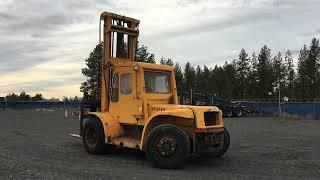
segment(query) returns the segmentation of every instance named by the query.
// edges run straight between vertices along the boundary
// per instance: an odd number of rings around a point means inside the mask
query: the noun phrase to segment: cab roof
[[[131,67],[138,66],[140,68],[149,69],[158,70],[173,71],[174,69],[174,67],[168,65],[164,65],[151,63],[138,62],[134,62],[130,61],[131,62],[119,62],[113,63],[113,66],[120,67]]]

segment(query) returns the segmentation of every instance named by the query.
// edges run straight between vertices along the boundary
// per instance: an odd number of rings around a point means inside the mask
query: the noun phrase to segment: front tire
[[[91,118],[85,122],[83,129],[83,143],[84,147],[88,153],[93,154],[104,154],[106,149],[104,130],[104,129],[100,121],[101,120],[99,120],[95,118]]]
[[[187,156],[190,151],[190,142],[188,137],[186,133],[180,128],[174,125],[164,124],[166,125],[161,125],[153,129],[148,136],[146,143],[146,153],[147,159],[151,160],[157,167],[169,169],[176,168],[180,166],[185,160]]]

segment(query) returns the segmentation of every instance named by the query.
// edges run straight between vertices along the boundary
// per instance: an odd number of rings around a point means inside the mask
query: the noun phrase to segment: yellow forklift
[[[96,104],[85,91],[83,101],[81,106],[80,127],[80,135],[83,141],[83,145],[87,152],[93,154],[102,154],[110,148],[116,146],[142,150],[145,152],[147,159],[151,160],[157,167],[164,168],[177,168],[184,162],[189,154],[195,153],[208,156],[219,157],[226,153],[230,143],[230,137],[228,131],[224,126],[221,110],[213,106],[195,106],[179,105],[174,71],[174,67],[163,65],[138,62],[135,61],[135,55],[137,40],[139,33],[139,20],[107,12],[102,12],[100,19],[100,33],[101,29],[101,22],[103,22],[103,60],[101,90],[101,96]]]

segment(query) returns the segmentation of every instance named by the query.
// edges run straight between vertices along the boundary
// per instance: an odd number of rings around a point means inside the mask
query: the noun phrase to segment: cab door
[[[115,119],[117,119],[120,123],[127,124],[137,124],[142,116],[142,100],[137,99],[136,86],[136,76],[137,76],[136,72],[131,69],[133,68],[127,67],[120,67],[115,69],[113,73],[113,77],[111,94],[110,103],[110,111],[113,115]]]

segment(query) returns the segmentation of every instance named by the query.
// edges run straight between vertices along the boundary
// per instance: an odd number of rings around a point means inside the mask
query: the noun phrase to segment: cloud
[[[305,36],[312,36],[319,35],[320,33],[320,29],[318,29],[311,32],[303,33],[300,35]]]
[[[75,44],[67,42],[73,39],[82,38],[78,36],[85,36],[84,32],[81,32],[81,29],[87,29],[87,25],[91,25],[91,20],[97,19],[99,12],[92,10],[95,2],[103,2],[101,1],[71,1],[68,3],[62,0],[58,0],[54,2],[50,1],[30,0],[32,1],[22,1],[18,3],[15,1],[11,1],[1,8],[0,15],[1,20],[0,27],[1,38],[0,45],[1,62],[0,63],[1,67],[6,66],[6,69],[15,69],[17,70],[28,67],[43,61],[49,61],[57,56],[56,50],[63,46],[66,48],[72,48]],[[35,54],[38,56],[29,58],[30,54]],[[11,67],[15,64],[16,68]],[[80,24],[84,27],[79,27]],[[67,33],[69,36],[65,37]],[[90,33],[94,33],[92,30]]]
[[[101,10],[96,10],[106,8],[112,4],[102,0],[88,1],[81,0],[73,1],[67,1],[59,0],[55,1],[43,0],[36,0],[20,1],[13,0],[0,2],[0,96],[3,96],[10,92],[31,91],[39,90],[44,94],[52,89],[77,84],[79,89],[80,84],[84,79],[81,73],[81,68],[84,67],[84,61],[97,43],[98,19]],[[73,92],[56,91],[57,98],[67,94],[71,96],[80,94],[79,90]],[[68,67],[72,67],[69,69],[57,69],[57,67]],[[44,69],[42,69],[44,64],[50,64]]]
[[[24,91],[35,94],[39,92],[45,95],[46,94],[53,89],[66,86],[78,86],[78,90],[72,94],[78,95],[80,94],[79,90],[80,84],[79,82],[83,81],[84,79],[81,75],[81,71],[73,71],[75,70],[81,69],[82,64],[66,63],[65,62],[62,66],[59,61],[53,61],[49,62],[45,62],[23,70],[24,71],[13,72],[9,72],[5,75],[1,75],[0,87],[1,91],[9,92],[13,89],[18,93]],[[66,91],[60,91],[56,97],[61,97],[65,95]]]
[[[183,6],[190,5],[187,9],[193,10],[195,5],[198,13],[195,17],[189,16],[188,17],[184,16],[184,20],[170,17],[171,21],[167,21],[168,25],[158,33],[154,34],[154,31],[149,35],[155,37],[160,36],[164,36],[171,38],[188,35],[218,31],[239,26],[243,26],[266,23],[282,21],[282,19],[287,19],[290,15],[293,18],[297,16],[297,13],[306,13],[306,11],[316,12],[318,10],[313,7],[320,7],[320,1],[308,0],[305,2],[292,0],[288,1],[273,0],[267,1],[262,0],[218,1],[211,2],[204,0],[180,0],[177,4],[183,4]],[[170,28],[173,21],[174,26]]]
[[[284,52],[288,49],[300,49],[303,45],[309,43],[311,36],[319,37],[318,23],[320,0],[217,0],[213,1],[207,0],[183,0],[161,1],[150,0],[146,1],[132,0],[72,0],[68,1],[62,0],[51,1],[47,0],[9,0],[0,2],[0,97],[10,92],[18,92],[22,90],[35,92],[38,90],[51,96],[61,97],[65,95],[69,96],[80,95],[79,87],[84,78],[81,74],[81,68],[85,66],[84,61],[98,42],[98,17],[102,11],[109,11],[133,17],[141,20],[140,29],[140,42],[148,46],[150,51],[154,53],[158,59],[163,56],[173,59],[183,65],[187,60],[195,64],[213,66],[217,64],[221,65],[227,60],[237,58],[240,49],[244,48],[251,54],[258,51],[265,43],[272,49],[272,53]]]

